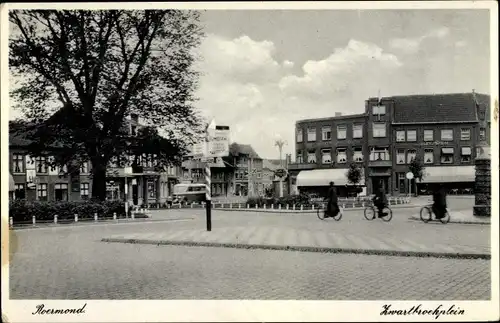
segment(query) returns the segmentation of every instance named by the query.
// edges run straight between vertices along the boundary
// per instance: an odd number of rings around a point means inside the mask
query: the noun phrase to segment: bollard
[[[274,209],[274,204],[271,204],[271,209]]]
[[[34,216],[32,216],[32,221],[33,225],[36,225],[36,217]]]
[[[296,207],[295,204],[293,204],[292,208],[294,211]]]
[[[56,225],[58,221],[58,217],[57,214],[55,215],[54,216],[54,222]]]
[[[117,216],[115,211],[113,214],[113,220],[117,220]]]
[[[355,203],[354,204],[353,202],[352,207],[355,208]]]
[[[314,205],[312,205],[312,211],[314,211]]]
[[[98,222],[98,217],[97,213],[94,213],[94,221],[97,222]]]
[[[255,207],[255,209],[258,209],[258,204],[256,204]]]
[[[362,206],[364,209],[365,206],[365,202],[362,202]]]
[[[13,217],[10,217],[9,220],[10,227],[13,227]]]
[[[133,211],[131,214],[131,218],[134,219],[135,219],[135,214]]]
[[[194,204],[194,202],[191,203],[191,208],[193,208]]]
[[[229,206],[230,209],[232,209],[232,203],[230,203]]]
[[[247,205],[247,209],[251,208],[250,207],[248,203]]]
[[[74,222],[78,222],[78,216],[76,213],[74,216]]]
[[[263,209],[266,209],[267,207],[265,203],[263,206]]]
[[[300,209],[302,212],[303,209],[303,205],[300,205]]]
[[[282,207],[280,203],[278,209],[279,207],[279,209],[280,211]]]
[[[238,208],[241,209],[241,203],[238,203]]]

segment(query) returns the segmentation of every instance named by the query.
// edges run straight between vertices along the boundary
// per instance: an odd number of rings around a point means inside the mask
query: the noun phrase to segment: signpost
[[[412,185],[411,181],[414,177],[414,174],[412,172],[408,172],[407,174],[406,172],[406,177],[409,181],[409,186],[408,184],[409,190],[409,195],[411,198],[411,183]]]
[[[128,217],[128,180],[127,175],[129,175],[133,174],[133,172],[132,167],[125,167],[124,170],[124,182],[125,180],[124,186],[125,204],[125,213],[127,219]]]
[[[206,140],[203,144],[194,145],[193,150],[193,155],[196,157],[201,157],[201,161],[205,163],[206,200],[206,211],[207,231],[211,231],[211,173],[210,166],[214,163],[216,158],[227,156],[229,155],[229,126],[217,126],[213,119],[206,129]]]

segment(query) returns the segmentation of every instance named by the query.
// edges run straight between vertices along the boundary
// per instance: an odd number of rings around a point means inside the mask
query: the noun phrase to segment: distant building
[[[373,193],[376,187],[383,187],[386,193],[396,195],[408,193],[409,189],[405,177],[412,159],[419,157],[425,166],[424,179],[416,184],[420,192],[424,193],[432,189],[436,183],[443,183],[452,191],[471,191],[474,183],[474,160],[476,156],[479,142],[490,143],[490,95],[471,93],[398,96],[367,99],[364,114],[343,116],[338,114],[329,118],[301,120],[296,122],[296,161],[288,166],[290,174],[290,188],[305,192],[312,192],[324,194],[329,182],[334,180],[340,195],[347,195],[350,186],[346,177],[348,164],[352,162],[357,163],[364,169],[364,179],[360,185],[366,185],[367,194]]]

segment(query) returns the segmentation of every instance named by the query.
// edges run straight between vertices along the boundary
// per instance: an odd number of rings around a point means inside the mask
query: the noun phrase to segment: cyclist
[[[440,219],[444,217],[446,212],[447,205],[446,200],[446,192],[443,184],[439,184],[436,188],[433,193],[433,201],[432,210],[436,217],[436,219]]]
[[[388,206],[387,205],[387,200],[384,192],[381,187],[378,187],[375,193],[375,195],[373,199],[373,202],[378,211],[378,218],[380,218],[384,217],[388,215],[386,212],[383,212],[384,207]]]
[[[327,211],[325,215],[325,219],[327,217],[333,216],[332,217],[336,216],[339,210],[338,205],[338,200],[336,190],[333,180],[330,184],[328,192],[327,201]]]

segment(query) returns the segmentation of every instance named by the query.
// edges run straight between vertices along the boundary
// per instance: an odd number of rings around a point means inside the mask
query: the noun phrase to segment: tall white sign
[[[208,149],[206,157],[223,157],[229,155],[229,130],[209,129],[208,132]]]

